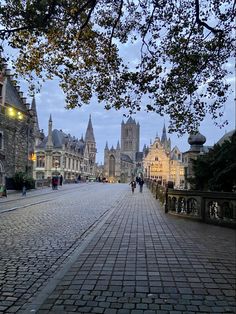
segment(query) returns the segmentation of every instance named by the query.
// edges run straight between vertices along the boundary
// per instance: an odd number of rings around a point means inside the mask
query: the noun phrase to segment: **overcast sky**
[[[68,110],[64,108],[65,104],[64,95],[58,86],[57,80],[49,81],[43,85],[40,94],[36,94],[36,102],[40,129],[44,130],[46,136],[48,132],[48,120],[51,113],[54,129],[62,129],[65,133],[69,133],[73,136],[80,138],[82,134],[85,135],[89,117],[91,113],[93,126],[97,147],[97,161],[99,164],[104,162],[104,149],[107,140],[109,148],[112,146],[116,147],[118,139],[120,142],[120,135],[122,119],[127,120],[123,115],[124,111],[117,111],[113,109],[106,111],[103,107],[103,105],[98,103],[96,99],[92,99],[90,104],[80,108],[76,108],[72,110]],[[199,129],[201,133],[207,138],[205,145],[212,146],[226,133],[234,129],[236,117],[235,106],[235,71],[228,79],[234,91],[231,95],[226,104],[224,109],[225,115],[222,120],[228,119],[228,125],[221,129],[215,126],[210,117],[206,117]],[[140,151],[142,151],[144,144],[150,145],[150,140],[153,141],[157,133],[161,137],[164,121],[168,131],[168,117],[161,117],[155,113],[140,112],[132,116],[136,121],[140,123]],[[188,135],[180,137],[173,133],[169,135],[171,139],[172,149],[176,144],[182,152],[187,151],[190,147],[187,141]],[[122,48],[121,54],[130,60],[131,68],[136,62],[137,51],[139,51],[138,46],[135,49],[125,44]],[[234,60],[225,65],[233,70],[235,65]],[[20,85],[22,89],[26,93],[27,86],[21,81]],[[27,102],[32,102],[28,98]]]
[[[42,130],[43,128],[46,136],[48,130],[48,120],[51,113],[53,124],[53,128],[60,129],[78,138],[85,134],[90,113],[91,114],[93,127],[97,146],[97,163],[103,163],[104,159],[104,148],[107,140],[109,148],[116,145],[118,140],[120,141],[120,132],[122,119],[127,120],[123,115],[124,111],[117,111],[113,110],[107,111],[93,98],[91,104],[83,107],[70,110],[64,109],[64,96],[56,81],[50,81],[42,87],[41,93],[36,95],[36,102],[38,114],[39,125]],[[150,140],[153,141],[157,133],[161,136],[164,120],[168,129],[168,117],[161,117],[154,113],[139,112],[131,117],[140,123],[140,150],[142,150],[144,144],[150,145]],[[209,117],[203,122],[200,128],[200,132],[205,135],[207,140],[205,145],[211,146],[215,143],[227,132],[231,130],[235,127],[235,109],[234,94],[225,105],[225,116],[228,120],[229,124],[225,128],[221,129],[215,126]],[[187,134],[179,138],[176,134],[170,134],[172,146],[177,145],[181,151],[185,151],[189,149],[188,138]],[[230,79],[235,87],[235,79],[233,75]]]

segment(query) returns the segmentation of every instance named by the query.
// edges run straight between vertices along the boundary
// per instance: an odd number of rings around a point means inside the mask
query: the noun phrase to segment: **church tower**
[[[130,117],[125,124],[123,120],[121,126],[121,153],[125,154],[129,156],[134,163],[136,158],[136,153],[139,152],[140,138],[140,128],[139,123],[136,123],[135,120]]]
[[[97,149],[96,148],[96,143],[94,135],[92,123],[91,119],[91,115],[90,115],[88,124],[85,136],[85,142],[88,148],[89,156],[89,160],[90,174],[94,175],[95,173],[95,166]]]
[[[165,123],[164,124],[162,133],[161,142],[163,146],[168,153],[170,153],[171,149],[171,142],[170,137],[168,140],[167,138],[167,134],[166,130]]]

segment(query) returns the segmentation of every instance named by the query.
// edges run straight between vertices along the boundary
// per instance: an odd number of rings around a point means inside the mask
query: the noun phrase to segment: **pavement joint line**
[[[80,186],[81,185],[76,185],[74,188],[74,186],[69,189],[65,188],[67,189],[59,190],[55,190],[49,189],[51,190],[46,190],[45,193],[41,194],[41,193],[31,195],[31,192],[28,192],[29,197],[31,198],[38,197],[43,195],[55,193],[55,191],[60,191],[62,196],[63,195],[66,193],[62,193],[64,192],[69,193],[74,191],[72,190],[76,190],[79,186],[80,189],[83,189],[84,187],[84,185]],[[19,194],[17,193],[20,197],[13,199],[0,199],[0,204],[4,204],[20,200],[25,199],[21,197],[19,192]],[[35,191],[32,191],[32,193],[43,190],[39,189]],[[68,187],[68,185],[65,186]]]
[[[98,219],[97,226],[96,222],[89,227],[87,231],[95,225],[94,230],[83,240],[82,244],[77,247],[74,251],[67,259],[68,259],[62,267],[62,268],[57,271],[53,277],[48,282],[45,286],[39,293],[31,302],[28,306],[27,304],[25,310],[23,310],[22,314],[34,313],[38,311],[40,307],[46,300],[60,282],[71,267],[78,259],[81,253],[85,250],[88,245],[92,240],[100,229],[105,225],[107,221],[114,212],[116,208],[119,204],[119,201],[117,204],[112,206],[113,208],[109,209],[105,214],[101,215]],[[102,220],[99,222],[100,218]]]
[[[55,200],[54,198],[49,198],[51,199],[48,199],[40,201],[33,203],[23,205],[14,207],[8,209],[0,210],[0,214],[12,211],[19,209],[26,208],[30,206],[34,206],[42,203],[49,202]],[[21,198],[23,197],[13,200],[6,200],[6,202],[0,202],[0,204],[3,203],[11,202],[20,200],[24,200],[26,198]],[[65,196],[63,195],[68,194],[69,191],[65,190],[61,192],[67,192],[59,195],[58,196],[60,197]],[[32,195],[30,196],[31,198],[39,196],[42,196],[39,194],[35,195]],[[47,192],[44,194],[51,194],[55,192],[53,191],[49,191],[51,192]]]
[[[30,206],[38,205],[39,204],[51,201],[53,199],[46,199],[48,200],[44,200],[33,203],[26,204],[24,205],[11,208],[0,211],[0,214],[7,212],[12,211],[19,209],[26,208]]]

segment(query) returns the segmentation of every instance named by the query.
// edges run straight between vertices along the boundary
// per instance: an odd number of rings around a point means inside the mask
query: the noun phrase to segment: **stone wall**
[[[3,168],[4,175],[9,178],[13,177],[16,171],[28,171],[29,174],[32,175],[32,161],[28,160],[29,154],[33,152],[34,146],[34,138],[32,129],[33,127],[33,122],[31,121],[27,122],[28,116],[23,120],[19,121],[13,118],[7,116],[2,108],[0,115],[0,130],[3,134],[3,148],[0,152],[0,158]]]

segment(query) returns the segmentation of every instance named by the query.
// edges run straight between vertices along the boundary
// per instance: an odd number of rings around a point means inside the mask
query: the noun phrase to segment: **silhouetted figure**
[[[141,177],[139,180],[140,193],[142,193],[143,189],[144,181]]]
[[[61,174],[59,179],[60,181],[60,186],[62,186],[63,180],[63,176]]]
[[[136,187],[136,183],[135,180],[132,180],[130,183],[132,192],[133,194]]]

